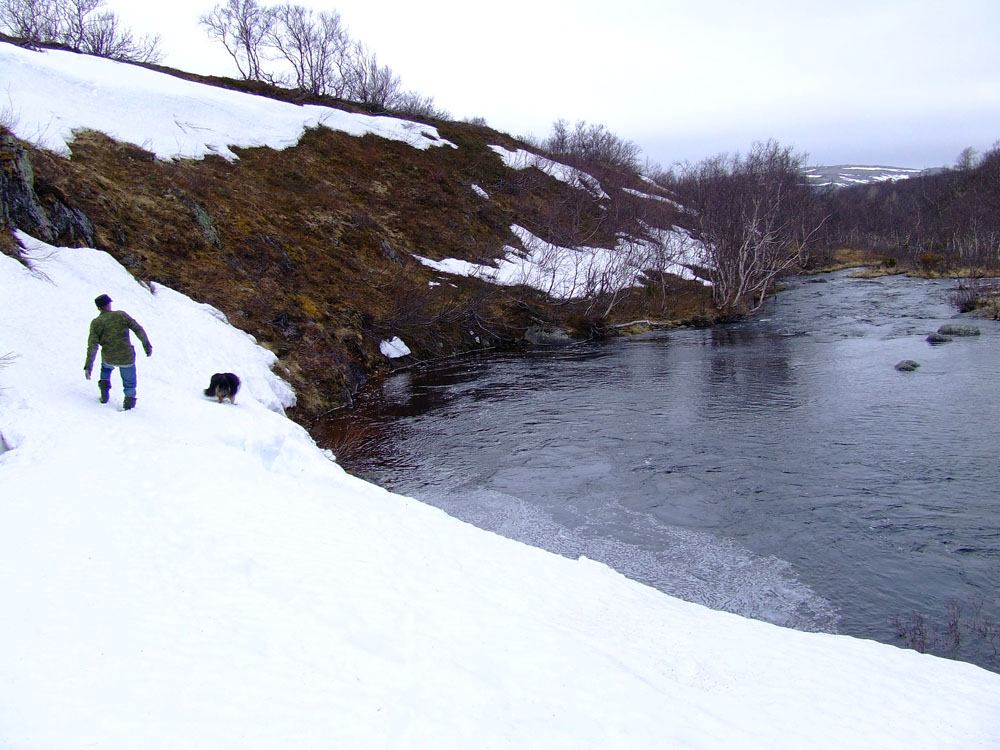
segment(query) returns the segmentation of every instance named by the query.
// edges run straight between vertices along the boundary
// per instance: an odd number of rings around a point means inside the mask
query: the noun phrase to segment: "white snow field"
[[[354,749],[692,748],[989,749],[1000,747],[1000,676],[977,667],[848,637],[797,632],[676,600],[591,561],[562,558],[469,526],[427,506],[350,477],[282,412],[295,401],[291,388],[270,370],[276,359],[213,309],[162,286],[143,287],[103,251],[50,247],[21,234],[31,268],[0,254],[0,746],[3,750]],[[293,143],[311,116],[302,108],[186,84],[167,76],[68,53],[33,53],[0,44],[0,82],[21,135],[58,150],[75,127],[98,127],[168,158],[226,151],[230,143]],[[114,372],[111,404],[98,404],[96,381],[82,376],[88,328],[101,292],[140,321],[153,343],[153,357],[138,356],[138,408],[122,412],[119,374]],[[236,371],[244,383],[234,406],[201,395],[215,371]],[[394,133],[419,145],[438,143],[401,124]],[[272,114],[289,106],[299,119]]]
[[[160,285],[144,288],[107,254],[96,250],[52,248],[21,234],[34,270],[0,254],[0,307],[4,322],[0,356],[9,355],[0,375],[0,500],[0,745],[8,750],[64,748],[714,748],[996,748],[1000,742],[1000,676],[974,666],[848,637],[797,632],[676,600],[587,559],[569,560],[471,527],[417,501],[394,495],[348,475],[281,411],[294,400],[288,387],[270,372],[274,356],[222,321],[218,312]],[[83,378],[87,330],[101,292],[138,320],[154,345],[152,358],[138,357],[138,407],[124,413],[117,371],[110,404],[98,404],[96,382]],[[201,394],[214,371],[235,371],[245,382],[234,407]]]

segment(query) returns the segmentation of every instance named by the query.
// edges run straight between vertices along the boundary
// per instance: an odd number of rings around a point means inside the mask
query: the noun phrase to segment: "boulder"
[[[94,229],[90,221],[80,210],[73,207],[65,196],[57,188],[37,182],[27,152],[13,136],[0,134],[0,224],[9,224],[47,242],[57,242],[68,245],[94,246]]]
[[[974,326],[959,324],[944,324],[937,329],[937,333],[946,336],[976,336],[981,335],[980,329]]]
[[[949,342],[953,340],[951,337],[937,332],[927,335],[926,341],[933,345],[941,344]]]
[[[917,361],[907,359],[899,362],[893,367],[897,370],[904,372],[912,372],[921,366]]]
[[[574,343],[581,340],[572,336],[568,331],[558,328],[545,329],[540,326],[532,326],[527,329],[523,338],[530,343],[537,346],[562,346]]]

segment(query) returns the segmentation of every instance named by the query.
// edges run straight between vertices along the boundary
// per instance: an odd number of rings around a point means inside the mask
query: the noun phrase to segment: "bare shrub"
[[[1000,288],[995,281],[971,278],[960,282],[955,290],[950,293],[948,301],[962,313],[984,308],[996,307],[1000,293]]]
[[[898,615],[894,618],[892,623],[896,633],[896,637],[904,642],[906,646],[921,653],[927,653],[929,648],[933,647],[938,641],[929,635],[926,619],[922,614],[913,610],[908,616],[904,617]]]
[[[0,5],[0,24],[8,34],[33,44],[58,41],[61,29],[60,23],[59,0],[1,0]]]
[[[845,246],[894,255],[911,268],[917,267],[926,273],[936,273],[949,268],[995,269],[1000,267],[1000,146],[999,142],[981,156],[969,147],[960,154],[953,169],[938,170],[895,182],[863,185],[829,191],[820,196],[831,219],[824,231],[826,244],[835,247]]]
[[[994,659],[1000,656],[1000,624],[984,613],[984,601],[979,599],[969,601],[965,607],[955,599],[946,603],[944,625],[938,627],[931,625],[923,613],[913,611],[906,615],[896,615],[891,622],[897,638],[907,647],[921,652],[959,658],[970,649],[984,646]]]
[[[336,460],[341,463],[356,460],[370,451],[378,442],[373,429],[368,425],[360,423],[353,419],[338,419],[329,421],[322,427],[322,445],[333,453]]]
[[[349,99],[377,109],[427,117],[446,117],[447,113],[435,108],[432,98],[402,90],[400,77],[388,66],[380,63],[376,53],[360,42],[352,40],[338,12],[334,10],[316,12],[303,6],[289,3],[277,6],[263,6],[256,0],[226,0],[198,19],[210,38],[220,43],[235,62],[241,78],[297,88],[308,94]],[[271,70],[265,69],[267,63],[276,64]],[[27,2],[31,0],[0,0],[10,2]],[[94,2],[98,0],[73,0],[77,2]]]
[[[265,80],[263,65],[265,46],[274,24],[275,16],[273,9],[262,6],[255,0],[227,0],[226,4],[218,4],[208,13],[202,15],[198,21],[206,28],[208,36],[222,44],[228,53],[234,60],[241,77],[247,80]]]
[[[541,145],[550,154],[575,166],[586,167],[599,167],[637,175],[640,171],[639,162],[640,149],[635,143],[622,139],[600,124],[590,124],[580,120],[572,129],[565,120],[559,119],[553,125],[552,133]]]
[[[273,9],[273,22],[266,34],[267,43],[275,49],[279,57],[291,67],[295,88],[311,94],[342,96],[344,79],[343,73],[350,48],[350,41],[346,30],[341,23],[340,13],[333,11],[322,11],[318,13],[299,5],[286,4]]]
[[[8,103],[0,108],[0,134],[9,133],[14,133],[19,123],[19,117],[15,112],[12,100],[8,97]]]
[[[932,252],[924,252],[919,259],[919,265],[922,271],[927,272],[933,272],[938,271],[943,267],[945,260],[944,256],[938,253]]]
[[[388,66],[379,64],[376,53],[360,43],[354,43],[344,59],[342,96],[349,99],[385,109],[399,96],[401,81]]]
[[[408,91],[400,94],[390,101],[389,105],[391,110],[402,115],[419,118],[438,119],[450,119],[450,113],[436,106],[432,96],[424,96],[414,91]]]
[[[968,627],[971,632],[988,643],[992,650],[994,657],[1000,657],[1000,624],[982,612],[984,603],[981,599],[970,603],[972,611],[972,619]]]
[[[810,211],[811,191],[800,176],[804,158],[772,141],[756,143],[745,156],[722,154],[693,165],[684,165],[670,187],[687,209],[682,220],[703,248],[702,265],[710,269],[715,303],[722,310],[738,313],[757,310],[780,274],[802,263],[805,247],[822,223]]]
[[[123,26],[115,12],[104,10],[105,0],[0,0],[0,24],[12,35],[34,44],[59,43],[78,51],[124,61],[147,63],[156,63],[162,59],[159,36],[136,38],[130,29]]]

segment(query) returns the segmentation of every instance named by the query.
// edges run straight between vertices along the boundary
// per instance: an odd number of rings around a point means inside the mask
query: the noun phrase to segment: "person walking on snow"
[[[118,366],[124,390],[123,410],[133,409],[136,402],[136,382],[135,351],[130,341],[129,328],[133,331],[141,342],[147,358],[152,355],[152,347],[144,330],[133,318],[123,311],[111,311],[112,299],[105,293],[94,299],[100,313],[90,324],[86,362],[84,368],[86,379],[90,381],[97,348],[101,348],[101,369],[98,383],[100,391],[100,403],[108,403],[111,388],[110,377],[114,368]]]

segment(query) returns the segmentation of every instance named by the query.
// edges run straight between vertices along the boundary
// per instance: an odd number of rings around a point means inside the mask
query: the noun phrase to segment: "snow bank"
[[[622,237],[614,249],[587,246],[565,247],[546,241],[519,225],[512,225],[511,230],[521,243],[523,249],[512,246],[504,247],[505,256],[494,267],[451,258],[436,260],[414,255],[419,262],[442,273],[475,278],[498,285],[532,287],[556,299],[580,298],[603,292],[613,292],[637,286],[646,269],[659,265],[666,271],[686,279],[698,278],[690,267],[698,264],[702,247],[680,229],[665,230],[644,226],[649,239]]]
[[[490,149],[499,156],[507,167],[516,170],[522,170],[530,168],[536,168],[556,179],[576,188],[586,190],[599,199],[610,199],[597,178],[578,169],[528,151],[523,149],[511,150],[499,145],[491,145]]]
[[[408,346],[397,336],[389,340],[384,340],[380,342],[380,352],[385,356],[390,359],[408,356],[411,352]]]
[[[631,188],[622,188],[625,192],[640,198],[648,200],[653,200],[667,203],[681,211],[685,210],[683,206],[676,201],[661,195],[642,192]]]
[[[87,249],[55,249],[29,240],[35,272],[0,254],[0,305],[5,323],[0,351],[18,355],[0,374],[0,430],[14,447],[0,456],[0,747],[22,750],[79,747],[157,750],[183,748],[767,748],[995,748],[1000,737],[1000,676],[976,667],[847,637],[795,632],[679,601],[585,559],[569,560],[475,529],[437,510],[350,477],[313,444],[307,433],[272,409],[290,403],[290,391],[269,371],[274,360],[247,336],[226,326],[216,311],[160,286],[145,290],[105,253]],[[155,348],[151,359],[139,358],[139,401],[135,411],[121,412],[118,373],[112,404],[101,405],[82,371],[93,298],[105,291],[144,326]],[[236,371],[246,384],[235,407],[200,395],[215,370]]]
[[[420,149],[453,144],[441,138],[432,126],[390,117],[357,114],[323,106],[294,104],[188,81],[137,66],[60,50],[33,51],[0,42],[0,111],[8,109],[13,131],[20,138],[61,154],[67,154],[75,131],[85,129],[100,131],[119,141],[135,144],[163,158],[200,158],[213,152],[231,160],[237,158],[228,146],[285,148],[296,144],[306,128],[321,126],[359,136],[371,133],[387,139],[398,140]]]

